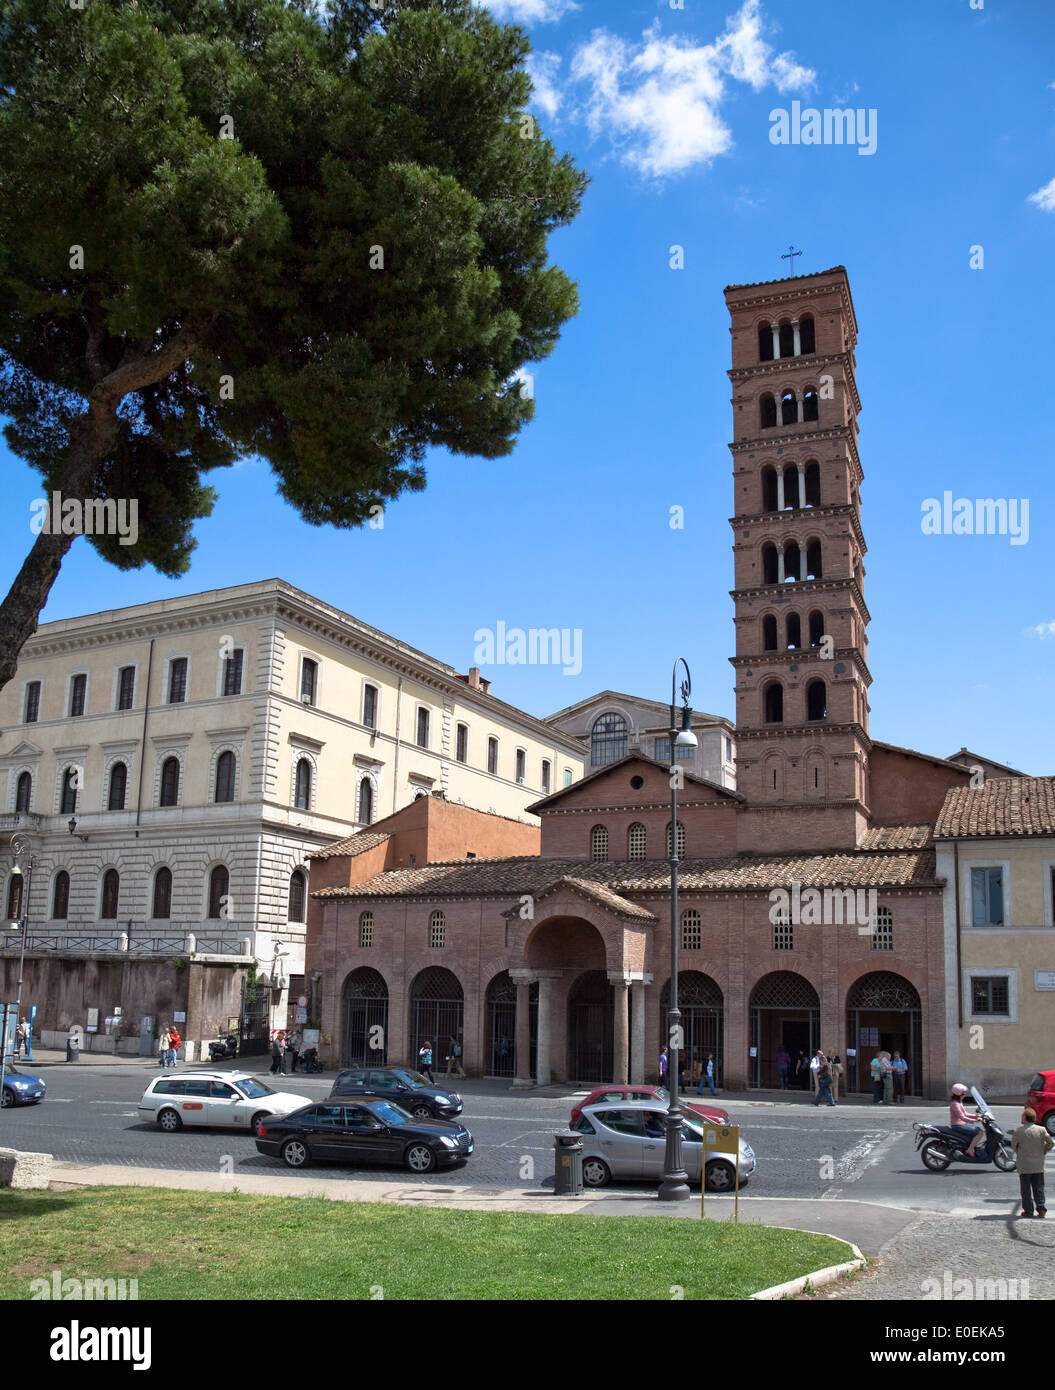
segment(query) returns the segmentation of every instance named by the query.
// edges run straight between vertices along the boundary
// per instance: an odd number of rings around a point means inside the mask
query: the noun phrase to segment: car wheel
[[[9,1087],[4,1087],[0,1099],[0,1107],[5,1108],[9,1108],[15,1104],[15,1099],[13,1091]]]
[[[405,1155],[405,1162],[408,1169],[417,1173],[429,1173],[436,1167],[436,1159],[434,1153],[426,1144],[414,1143],[409,1146]]]
[[[183,1128],[182,1120],[176,1111],[170,1108],[166,1108],[161,1111],[157,1117],[157,1121],[159,1128],[166,1132],[173,1133]]]
[[[925,1167],[934,1172],[943,1172],[948,1168],[952,1160],[950,1152],[938,1141],[931,1141],[926,1142],[921,1151],[921,1159]]]
[[[998,1146],[994,1156],[994,1164],[1000,1171],[1007,1172],[1014,1171],[1016,1164],[1016,1156],[1010,1144],[1005,1143]]]
[[[259,1135],[260,1129],[266,1121],[272,1116],[267,1112],[259,1112],[252,1117],[251,1124],[251,1130],[254,1135]]]
[[[299,1139],[293,1138],[288,1140],[282,1145],[281,1154],[284,1163],[291,1168],[298,1168],[304,1166],[310,1158],[306,1145]]]
[[[706,1191],[713,1193],[726,1193],[733,1190],[735,1182],[735,1172],[732,1165],[724,1161],[712,1161],[706,1164],[706,1175],[705,1179]]]
[[[582,1167],[582,1174],[584,1185],[591,1187],[601,1187],[611,1182],[611,1173],[607,1164],[599,1158],[590,1157],[584,1160]]]
[[[1044,1121],[1045,1127],[1049,1134],[1055,1136],[1055,1109],[1051,1109],[1047,1114]]]
[[[429,1119],[433,1118],[432,1111],[430,1107],[424,1104],[418,1103],[411,1111],[412,1116],[416,1119]]]

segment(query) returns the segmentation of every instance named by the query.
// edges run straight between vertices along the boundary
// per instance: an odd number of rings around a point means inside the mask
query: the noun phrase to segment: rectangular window
[[[487,746],[487,769],[489,773],[496,774],[498,765],[498,741],[494,738],[489,738]]]
[[[37,722],[39,717],[39,709],[41,685],[39,681],[28,682],[26,687],[25,702],[24,722],[28,723]]]
[[[429,744],[429,710],[423,707],[419,707],[417,717],[417,745],[423,748],[427,748]]]
[[[300,699],[303,704],[314,706],[316,701],[316,691],[317,663],[313,660],[305,658],[302,663]]]
[[[467,726],[463,724],[457,725],[456,748],[456,759],[461,763],[467,763],[467,749],[468,731]]]
[[[70,693],[70,706],[69,713],[70,717],[76,717],[83,716],[85,708],[85,703],[87,676],[79,673],[72,678]]]
[[[790,951],[794,949],[794,925],[781,914],[779,919],[773,926],[773,949],[779,951]]]
[[[696,750],[690,746],[679,746],[675,745],[675,756],[676,760],[692,760]]]
[[[664,737],[656,737],[654,747],[654,754],[655,760],[660,762],[669,763],[670,759],[670,739],[668,735]]]
[[[551,765],[548,760],[543,760],[541,768],[541,788],[543,792],[548,792],[550,787]]]
[[[971,869],[972,903],[972,925],[976,927],[983,926],[1001,926],[1005,924],[1004,919],[1003,868],[998,868]]]
[[[133,708],[135,677],[135,667],[126,667],[120,669],[118,687],[118,702],[117,709],[122,710],[128,710]]]
[[[1009,981],[1007,976],[993,976],[991,977],[973,977],[971,981],[972,1003],[972,1014],[977,1015],[992,1015],[1005,1016],[1009,1015]]]
[[[185,702],[186,698],[188,667],[188,658],[178,658],[171,661],[169,671],[168,703],[173,704]]]
[[[377,701],[377,688],[371,685],[365,685],[363,693],[363,710],[362,723],[369,728],[376,728]]]
[[[517,749],[515,765],[516,767],[516,780],[518,784],[523,784],[526,779],[526,754],[525,750]]]
[[[243,659],[244,655],[243,649],[236,649],[232,655],[224,659],[224,665],[222,695],[227,696],[236,696],[241,694],[242,686]]]
[[[879,907],[872,922],[871,950],[893,951],[894,947],[893,936],[893,917],[889,909]]]

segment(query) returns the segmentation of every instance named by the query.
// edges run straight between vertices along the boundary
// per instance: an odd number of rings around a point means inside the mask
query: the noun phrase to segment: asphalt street
[[[891,1108],[856,1105],[812,1108],[805,1097],[783,1102],[719,1100],[757,1153],[758,1167],[745,1193],[754,1198],[793,1198],[877,1203],[917,1211],[971,1215],[1007,1213],[1017,1199],[1017,1177],[988,1166],[955,1165],[942,1175],[925,1171],[915,1150],[911,1126],[915,1118],[944,1123],[948,1110],[942,1105]],[[139,1120],[135,1106],[157,1068],[138,1060],[127,1065],[42,1067],[49,1094],[42,1104],[0,1111],[0,1144],[49,1154],[62,1161],[235,1174],[286,1172],[279,1161],[259,1154],[249,1134],[191,1129],[169,1135]],[[459,1084],[466,1107],[462,1118],[474,1135],[476,1150],[467,1166],[422,1177],[388,1169],[354,1169],[354,1177],[380,1182],[536,1189],[552,1187],[554,1131],[567,1126],[572,1096],[514,1091],[501,1083],[471,1080]],[[332,1078],[299,1076],[280,1080],[281,1087],[313,1100],[328,1095]],[[318,1163],[311,1172],[320,1179],[349,1177],[351,1170]],[[996,1107],[997,1122],[1008,1129],[1018,1122],[1018,1108]]]

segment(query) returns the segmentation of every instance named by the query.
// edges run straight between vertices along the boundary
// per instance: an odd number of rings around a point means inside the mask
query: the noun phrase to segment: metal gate
[[[584,973],[573,987],[568,1004],[568,1073],[571,1081],[597,1083],[611,1080],[613,1068],[613,1044],[614,1010],[612,990],[604,971],[590,971]]]
[[[415,1068],[418,1064],[418,1053],[425,1040],[432,1042],[434,1074],[446,1054],[450,1037],[461,1037],[463,1030],[464,1004],[461,985],[451,971],[441,967],[430,967],[417,976],[411,988],[411,1053],[408,1064]]]
[[[383,978],[373,969],[363,968],[354,972],[345,983],[343,995],[344,1009],[344,1032],[342,1054],[342,1065],[352,1067],[387,1065],[388,1005],[387,987]]]
[[[503,1077],[519,1075],[516,1053],[516,1012],[517,986],[505,971],[491,981],[486,995],[487,1040],[485,1050],[487,1075]],[[538,982],[529,985],[530,1037],[529,1076],[536,1076],[538,997]]]
[[[708,1053],[714,1053],[716,1084],[722,1085],[723,1061],[723,997],[721,989],[712,978],[697,971],[678,972],[679,1009],[684,1040],[679,1060],[686,1077],[692,1079],[703,1075]],[[668,1011],[670,1003],[670,986],[668,981],[660,995],[660,1049],[668,1045]]]
[[[750,1085],[754,1088],[773,1088],[778,1085],[777,1050],[786,1045],[788,1030],[800,1030],[803,1038],[808,1040],[803,1050],[810,1057],[819,1045],[819,996],[809,981],[794,972],[782,971],[769,974],[756,983],[750,997]],[[798,1049],[792,1048],[792,1062]]]
[[[243,978],[239,1030],[240,1036],[239,1051],[242,1056],[267,1055],[269,1044],[272,995],[270,986],[259,984],[250,984],[247,978]]]
[[[921,1004],[919,994],[910,982],[890,972],[875,972],[860,979],[852,986],[847,998],[847,1091],[866,1092],[870,1089],[870,1071],[868,1065],[874,1052],[889,1040],[884,1035],[896,1035],[902,1042],[893,1042],[888,1050],[899,1050],[908,1063],[906,1078],[906,1094],[923,1095]],[[876,1041],[862,1039],[862,1013],[881,1016],[882,1031]]]

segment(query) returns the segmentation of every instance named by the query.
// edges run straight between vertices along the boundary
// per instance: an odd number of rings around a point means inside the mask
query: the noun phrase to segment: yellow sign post
[[[734,1185],[734,1221],[738,1221],[739,1153],[739,1126],[725,1125],[704,1121],[701,1127],[703,1134],[703,1149],[701,1157],[701,1218],[705,1217],[706,1163],[711,1155],[719,1153],[732,1155],[735,1176]]]

